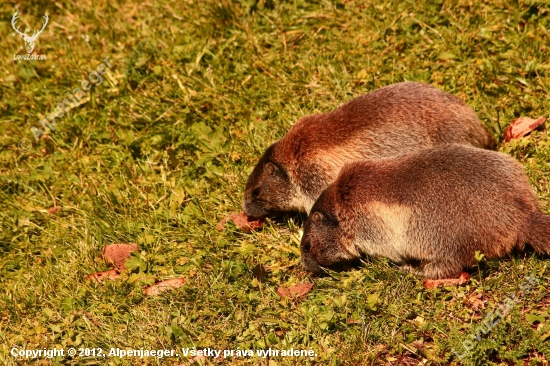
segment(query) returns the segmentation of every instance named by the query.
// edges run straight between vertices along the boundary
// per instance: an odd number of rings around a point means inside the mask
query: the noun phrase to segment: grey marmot
[[[257,164],[246,183],[243,210],[248,217],[261,218],[291,211],[309,212],[320,193],[333,181],[344,164],[366,158],[385,158],[440,144],[459,143],[481,148],[493,149],[496,145],[493,136],[481,122],[472,108],[455,96],[423,83],[415,82],[405,82],[387,86],[358,97],[331,112],[307,116],[299,120],[284,137],[269,147]]]
[[[364,255],[384,257],[430,279],[456,278],[467,267],[476,264],[475,252],[479,251],[488,258],[503,257],[514,249],[522,250],[529,243],[537,252],[546,253],[550,252],[550,217],[542,213],[538,200],[521,165],[514,158],[501,153],[455,144],[451,144],[422,149],[409,154],[391,158],[366,160],[345,165],[337,178],[319,197],[306,221],[301,246],[301,263],[304,268],[313,272],[321,272],[321,267],[357,259]]]

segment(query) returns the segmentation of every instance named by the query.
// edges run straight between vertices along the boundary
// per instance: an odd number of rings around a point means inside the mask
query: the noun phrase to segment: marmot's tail
[[[537,212],[531,212],[530,216],[530,220],[527,231],[525,234],[526,238],[526,242],[534,248],[536,252],[550,254],[550,216]]]

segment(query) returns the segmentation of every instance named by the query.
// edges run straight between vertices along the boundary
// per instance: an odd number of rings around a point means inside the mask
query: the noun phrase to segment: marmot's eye
[[[302,249],[305,253],[309,253],[310,249],[310,243],[309,241],[307,242],[302,245]]]
[[[258,197],[261,191],[259,187],[257,188],[255,188],[252,192],[252,196],[254,197]]]
[[[319,212],[315,212],[312,214],[312,218],[313,222],[320,222],[323,218],[323,214],[322,214]]]

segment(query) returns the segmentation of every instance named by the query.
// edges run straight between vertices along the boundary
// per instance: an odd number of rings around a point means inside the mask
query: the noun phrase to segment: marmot
[[[380,158],[389,157],[444,143],[460,143],[482,148],[494,149],[496,141],[469,106],[458,98],[426,84],[417,82],[404,82],[384,87],[353,99],[332,112],[307,116],[299,120],[284,137],[269,147],[249,177],[246,185],[243,209],[247,216],[259,218],[290,211],[300,211],[308,213],[321,192],[335,179],[342,166],[346,163],[367,158]]]
[[[301,247],[301,262],[304,268],[313,272],[321,272],[321,267],[357,259],[364,255],[384,257],[430,279],[456,278],[467,267],[476,264],[475,252],[479,251],[488,258],[502,257],[514,249],[522,250],[529,243],[537,252],[548,253],[550,249],[550,216],[543,215],[536,196],[521,165],[513,158],[501,153],[455,144],[451,144],[422,149],[409,154],[391,158],[366,160],[345,165],[334,183],[323,192],[315,203],[305,224]]]

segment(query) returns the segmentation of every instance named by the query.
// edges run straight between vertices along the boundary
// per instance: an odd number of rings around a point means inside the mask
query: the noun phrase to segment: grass
[[[466,100],[501,142],[504,129],[516,116],[548,117],[550,76],[549,20],[550,5],[543,1],[468,0],[398,1],[324,1],[228,0],[131,2],[127,1],[33,1],[0,3],[0,29],[4,53],[0,65],[0,363],[11,365],[32,363],[9,355],[12,347],[35,349],[59,347],[175,349],[183,347],[226,349],[314,349],[317,357],[256,359],[241,357],[219,362],[207,358],[207,364],[320,365],[457,365],[546,365],[550,360],[550,325],[547,258],[521,252],[502,260],[481,261],[467,286],[425,290],[421,278],[401,271],[384,259],[368,260],[362,267],[313,279],[299,268],[299,229],[304,217],[289,216],[270,222],[259,232],[244,233],[229,225],[219,233],[216,222],[240,208],[246,177],[266,147],[282,136],[300,116],[329,111],[355,96],[392,83],[408,80],[426,81]],[[521,161],[546,211],[550,200],[550,139],[546,132],[534,132],[530,137],[498,147]],[[102,83],[91,90],[85,103],[73,109],[36,143],[31,131],[107,56],[112,64]],[[104,244],[138,242],[141,251],[132,258],[131,271],[120,280],[99,284],[84,280],[88,274],[107,269],[99,253]],[[38,28],[46,11],[51,21],[36,42],[35,53],[47,55],[47,61],[14,61],[12,54],[25,54],[23,40],[11,30],[11,16],[19,8],[22,27]],[[460,361],[452,351],[462,354],[463,345],[487,313],[518,292],[518,304]],[[182,364],[185,358],[61,358],[36,360],[36,364],[95,365]],[[156,297],[145,297],[142,287],[152,280],[185,277],[184,287]],[[314,282],[314,288],[303,301],[280,299],[275,290],[301,282]],[[528,274],[540,280],[530,292],[520,290],[520,285]],[[253,269],[259,264],[269,269],[264,283],[254,278]],[[17,145],[23,137],[34,142],[29,152],[22,152]],[[56,205],[63,209],[51,215],[48,210]]]

